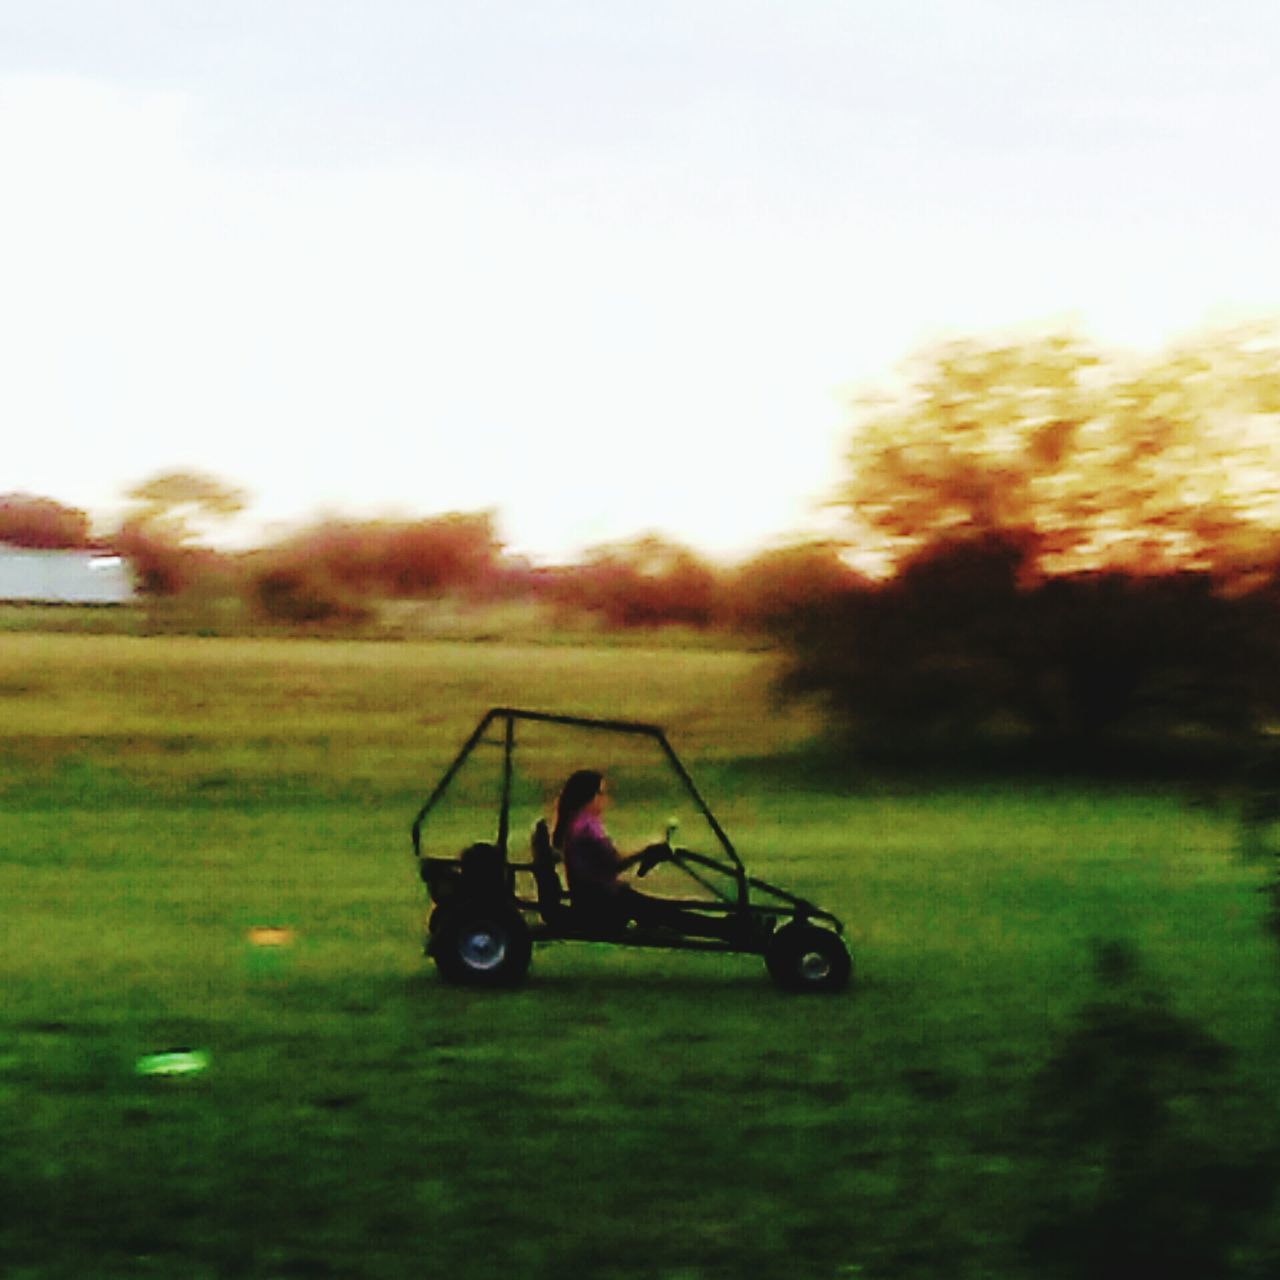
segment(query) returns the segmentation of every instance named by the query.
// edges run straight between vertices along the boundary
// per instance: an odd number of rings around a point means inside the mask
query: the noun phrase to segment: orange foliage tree
[[[493,511],[470,513],[453,512],[415,521],[375,521],[329,520],[298,533],[275,550],[275,560],[304,566],[357,595],[390,598],[424,598],[447,593],[482,596],[491,591],[503,548],[496,531]]]
[[[1271,559],[1280,520],[1280,331],[1256,328],[1218,333],[1142,361],[1105,355],[1071,335],[1055,335],[1018,343],[972,340],[954,342],[912,360],[897,387],[857,400],[847,480],[837,498],[850,515],[853,538],[864,551],[883,553],[891,564],[929,545],[959,537],[1014,534],[1028,546],[1029,568],[1048,573],[1101,568],[1147,573],[1190,567],[1228,576],[1248,574]]]
[[[31,549],[81,549],[91,546],[89,519],[85,512],[62,504],[49,498],[20,493],[0,495],[0,543]]]
[[[868,741],[898,741],[912,750],[1003,734],[1072,746],[1086,759],[1104,742],[1172,740],[1190,730],[1232,740],[1280,710],[1274,638],[1280,603],[1280,333],[1257,329],[1216,335],[1141,362],[1105,356],[1074,338],[1055,336],[1022,343],[959,341],[916,361],[893,392],[859,402],[841,501],[848,515],[855,558],[880,556],[888,571],[884,579],[799,610],[789,629],[788,687],[823,697],[836,720]]]
[[[726,577],[722,612],[726,622],[740,630],[770,630],[784,623],[800,609],[836,599],[865,583],[865,578],[845,561],[841,544],[830,540],[813,540],[770,549],[735,567]]]
[[[212,526],[242,511],[247,501],[243,491],[203,472],[167,471],[155,475],[133,487],[127,494],[132,505],[113,541],[117,549],[131,561],[142,593],[153,596],[170,596],[186,592],[199,582],[226,576],[227,570],[218,554],[198,545],[197,539]]]
[[[581,564],[563,569],[552,577],[543,593],[562,607],[598,613],[608,626],[625,628],[683,625],[706,629],[719,619],[722,587],[715,570],[698,558],[689,548],[651,533],[632,539],[590,548]]]

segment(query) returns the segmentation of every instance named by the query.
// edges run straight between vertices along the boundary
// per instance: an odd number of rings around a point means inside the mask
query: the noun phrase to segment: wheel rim
[[[828,978],[832,972],[832,963],[829,957],[815,950],[808,950],[801,956],[798,967],[800,975],[806,982],[819,982]]]
[[[477,929],[466,934],[461,940],[459,950],[461,958],[469,968],[482,971],[490,971],[501,966],[506,957],[507,945],[505,936],[498,930],[486,927]]]

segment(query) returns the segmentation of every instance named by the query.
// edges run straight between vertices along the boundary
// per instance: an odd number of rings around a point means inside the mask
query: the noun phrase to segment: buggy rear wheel
[[[531,958],[532,944],[528,928],[521,916],[514,910],[461,905],[448,911],[438,910],[433,917],[429,951],[442,978],[454,984],[493,987],[517,986],[525,978]]]
[[[810,992],[831,993],[842,991],[847,987],[852,971],[852,963],[848,950],[840,936],[830,930],[807,924],[793,923],[780,928],[770,941],[765,957],[766,968],[776,984],[785,991],[796,993]]]

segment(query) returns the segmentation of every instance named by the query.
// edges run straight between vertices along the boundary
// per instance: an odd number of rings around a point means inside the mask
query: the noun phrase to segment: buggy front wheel
[[[840,936],[830,930],[807,924],[793,923],[780,928],[770,941],[765,957],[766,968],[776,984],[783,990],[795,993],[809,992],[826,993],[838,992],[847,988],[852,972],[852,963],[848,950]]]
[[[525,978],[530,962],[532,947],[528,928],[519,913],[513,910],[461,906],[447,911],[438,910],[432,922],[429,951],[442,978],[454,984],[493,987],[515,987]]]

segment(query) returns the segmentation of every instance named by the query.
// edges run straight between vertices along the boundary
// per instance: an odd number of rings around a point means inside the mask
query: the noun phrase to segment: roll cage
[[[714,897],[689,904],[708,912],[742,918],[753,917],[773,925],[789,921],[819,920],[843,934],[843,925],[833,914],[794,894],[749,875],[738,852],[659,726],[640,722],[594,718],[498,706],[487,711],[418,812],[412,826],[413,851],[424,880],[430,883],[430,864],[456,864],[456,859],[423,858],[422,833],[424,824],[476,747],[484,743],[491,728],[500,727],[503,756],[498,823],[493,846],[510,872],[537,873],[535,862],[513,862],[510,858],[510,815],[517,722],[526,722],[647,738],[656,743],[697,810],[702,814],[724,853],[722,860],[685,848],[673,848],[670,861]],[[705,949],[741,949],[724,944],[688,938],[677,944]],[[545,928],[538,937],[572,936],[572,931],[554,929],[543,911]],[[520,898],[512,891],[517,906],[537,911],[541,903]],[[748,932],[744,937],[764,936]]]

